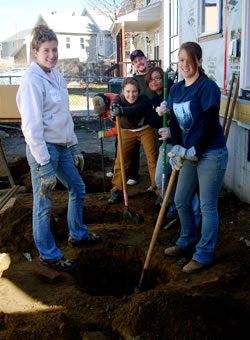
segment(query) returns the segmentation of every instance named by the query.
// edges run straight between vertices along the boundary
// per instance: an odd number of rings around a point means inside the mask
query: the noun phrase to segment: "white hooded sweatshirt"
[[[59,72],[53,69],[51,71],[51,75],[56,81],[51,81],[45,71],[37,64],[33,62],[26,72],[23,78],[16,97],[17,105],[21,115],[22,121],[22,129],[26,142],[29,146],[32,154],[37,162],[42,165],[48,163],[50,158],[46,143],[71,146],[78,143],[77,138],[74,132],[74,124],[69,109],[69,98],[65,80]]]

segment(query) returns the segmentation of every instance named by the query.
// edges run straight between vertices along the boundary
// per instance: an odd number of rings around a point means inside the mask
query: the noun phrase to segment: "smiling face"
[[[58,59],[58,43],[55,39],[50,41],[46,41],[42,43],[38,50],[34,49],[33,52],[34,56],[36,57],[36,61],[39,66],[46,72],[50,71],[50,69],[55,67],[57,63]]]
[[[187,52],[186,49],[181,49],[179,53],[178,59],[178,63],[179,69],[184,79],[186,84],[189,85],[191,84],[198,78],[199,74],[199,67],[202,63],[202,59],[198,60],[196,58],[195,63],[194,63]]]
[[[138,57],[135,57],[132,63],[134,66],[137,74],[146,74],[146,73],[148,69],[148,63],[146,58],[141,56],[136,56]]]
[[[161,94],[163,90],[163,80],[161,74],[157,71],[153,71],[152,74],[148,83],[148,86],[150,90],[156,92],[157,94]]]
[[[126,84],[122,92],[123,96],[124,96],[128,103],[133,104],[138,99],[139,93],[138,89],[135,85],[131,84]]]

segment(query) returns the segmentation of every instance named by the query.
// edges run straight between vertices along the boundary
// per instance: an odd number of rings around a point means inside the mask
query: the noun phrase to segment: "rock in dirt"
[[[48,283],[54,283],[56,282],[60,279],[61,275],[62,274],[52,269],[46,267],[38,266],[37,266],[33,268],[32,273],[37,277],[43,281],[47,282]]]
[[[10,255],[6,253],[1,253],[0,256],[0,277],[1,277],[3,272],[9,268],[11,261]]]

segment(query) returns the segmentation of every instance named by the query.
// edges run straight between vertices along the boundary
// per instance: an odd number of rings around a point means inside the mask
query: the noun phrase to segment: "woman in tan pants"
[[[116,116],[120,117],[124,164],[126,173],[127,175],[133,152],[137,139],[141,141],[147,158],[148,167],[152,188],[156,190],[155,176],[155,172],[158,155],[158,150],[157,133],[155,129],[149,126],[148,121],[149,114],[152,114],[152,106],[150,100],[144,95],[140,95],[139,85],[136,79],[132,78],[126,78],[122,85],[122,93],[114,99],[111,109],[111,116],[114,120]],[[111,198],[109,199],[109,203],[119,203],[122,199],[122,183],[119,150],[115,162],[114,175],[112,181],[113,188]]]

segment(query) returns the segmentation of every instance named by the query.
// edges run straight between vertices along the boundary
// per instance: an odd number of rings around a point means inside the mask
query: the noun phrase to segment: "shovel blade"
[[[129,219],[134,220],[132,221],[136,224],[140,224],[138,223],[142,222],[142,219],[140,215],[130,211],[129,208],[125,207],[127,208],[124,209],[123,216],[125,219]]]

